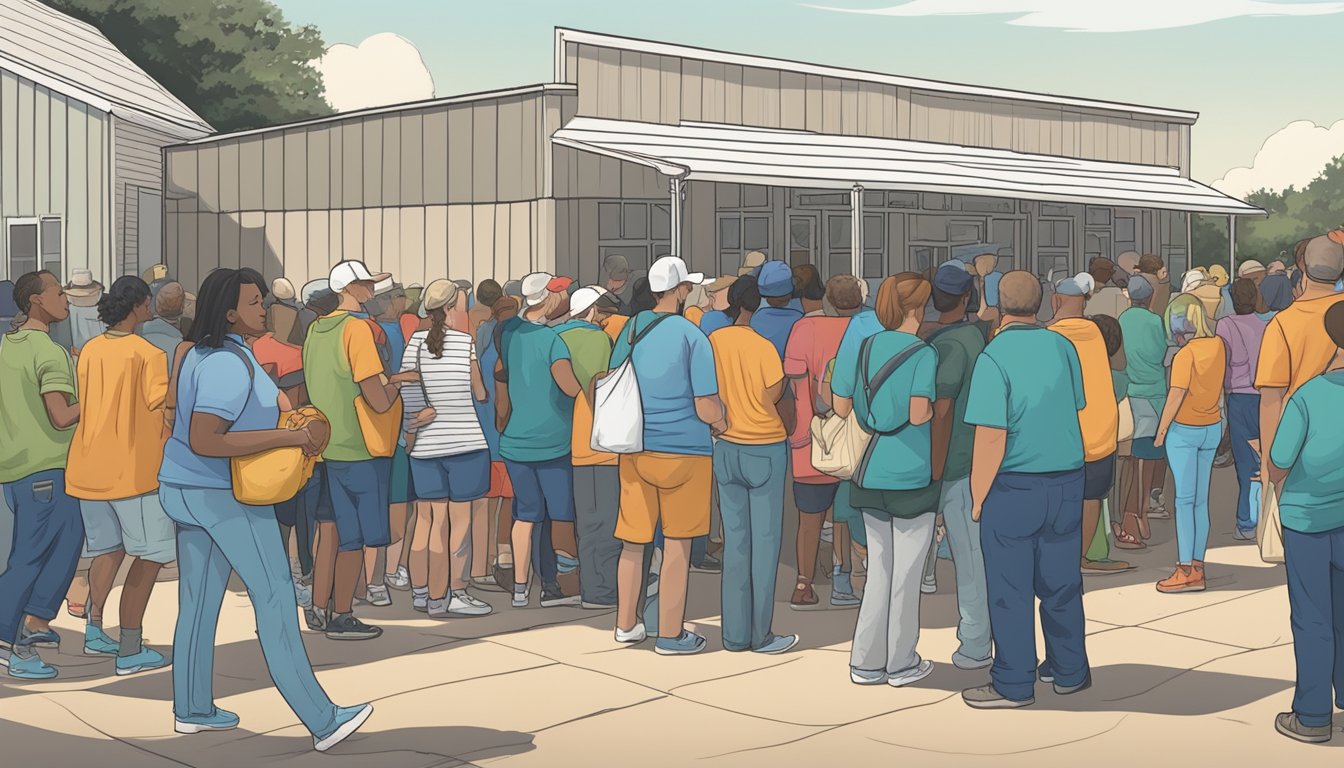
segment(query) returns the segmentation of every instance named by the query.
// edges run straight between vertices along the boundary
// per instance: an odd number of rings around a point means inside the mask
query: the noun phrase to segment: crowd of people
[[[1178,558],[1156,589],[1167,594],[1205,590],[1213,466],[1236,465],[1236,539],[1263,539],[1270,504],[1281,521],[1298,669],[1297,696],[1275,727],[1299,741],[1329,740],[1333,695],[1343,696],[1344,476],[1324,414],[1344,404],[1344,232],[1302,241],[1292,262],[1190,270],[1173,286],[1160,257],[1128,253],[1058,281],[998,268],[993,254],[885,278],[871,295],[867,281],[750,254],[738,274],[708,278],[669,255],[636,278],[620,256],[606,259],[600,286],[538,271],[508,283],[439,280],[407,287],[352,260],[299,289],[248,269],[215,269],[192,295],[161,267],[102,286],[88,274],[29,273],[0,288],[0,389],[0,455],[0,477],[14,532],[0,587],[0,659],[13,679],[52,679],[59,673],[39,652],[63,642],[50,624],[62,607],[85,622],[83,653],[108,658],[118,676],[172,667],[174,724],[180,734],[237,727],[239,717],[215,706],[211,683],[216,621],[232,573],[247,587],[271,678],[323,751],[342,741],[370,717],[371,705],[336,706],[313,675],[299,624],[332,640],[376,640],[383,630],[355,615],[358,605],[389,606],[398,590],[431,619],[458,620],[493,613],[482,591],[501,592],[512,608],[577,606],[614,612],[614,640],[677,656],[705,651],[707,639],[685,628],[690,571],[721,572],[722,645],[726,651],[785,654],[800,638],[775,630],[776,587],[790,497],[798,513],[792,610],[858,609],[848,671],[854,684],[908,686],[934,671],[918,651],[920,595],[937,590],[936,560],[953,561],[959,620],[955,667],[988,670],[988,683],[962,693],[966,705],[982,709],[1030,706],[1038,679],[1064,696],[1092,686],[1084,629],[1083,576],[1131,570],[1112,550],[1145,550],[1154,519],[1174,518]],[[165,568],[177,567],[178,619],[171,657],[144,644],[141,623]],[[282,455],[292,468],[267,479],[294,485],[272,501],[254,462]],[[102,626],[106,605],[127,559],[115,638]],[[1036,657],[1036,600],[1048,657]]]

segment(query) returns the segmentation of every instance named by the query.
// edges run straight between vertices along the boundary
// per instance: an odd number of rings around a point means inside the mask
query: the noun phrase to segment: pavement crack
[[[771,669],[775,669],[800,660],[804,657],[798,656],[794,656],[779,663],[712,678],[704,680],[681,684],[668,689],[668,693],[673,693],[678,690],[685,688],[716,682],[727,680],[752,674],[762,671]]]
[[[77,720],[92,730],[111,740],[119,743],[143,753],[148,754],[187,768],[195,768],[192,765],[161,754],[145,747],[109,733],[94,725],[60,702],[53,699],[48,699],[52,703],[64,710]]]
[[[976,753],[942,750],[920,747],[869,737],[870,741],[890,746],[928,753],[947,755],[975,757],[997,757],[1040,752],[1059,747],[1075,744],[1100,737],[1114,731],[1127,719],[1129,715],[1123,715],[1110,727],[1095,733],[1073,739],[1033,747],[1026,749],[1005,752],[983,753]]]
[[[622,706],[605,708],[601,710],[530,731],[533,735],[566,725],[637,707],[649,703],[665,699],[668,695],[660,695]]]

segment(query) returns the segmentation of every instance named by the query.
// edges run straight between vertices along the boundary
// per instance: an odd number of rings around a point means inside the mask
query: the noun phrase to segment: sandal
[[[85,604],[67,602],[67,613],[74,618],[83,619],[87,619]]]
[[[1150,523],[1147,517],[1135,514],[1139,534],[1139,538],[1145,542],[1151,538],[1151,530]]]
[[[1147,548],[1145,544],[1138,538],[1123,529],[1122,525],[1115,523],[1111,523],[1112,531],[1118,548],[1128,550],[1141,550]],[[1125,517],[1138,517],[1132,513],[1127,513]]]

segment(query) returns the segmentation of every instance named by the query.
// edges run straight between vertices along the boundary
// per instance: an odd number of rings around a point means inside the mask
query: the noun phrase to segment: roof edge
[[[982,86],[935,80],[754,55],[562,27],[556,27],[556,81],[563,81],[567,75],[563,47],[565,42],[572,42],[662,55],[677,56],[747,66],[777,69],[806,74],[857,80],[945,93],[1001,98],[1132,114],[1193,125],[1199,117],[1199,112],[1110,101],[1089,99],[987,86]]]
[[[561,92],[572,93],[577,92],[577,86],[561,83],[543,83],[504,89],[491,90],[367,108],[287,123],[282,123],[264,127],[211,135],[173,145],[168,148],[203,144],[284,130],[361,118],[389,113],[431,108],[448,105],[525,95],[533,93]]]

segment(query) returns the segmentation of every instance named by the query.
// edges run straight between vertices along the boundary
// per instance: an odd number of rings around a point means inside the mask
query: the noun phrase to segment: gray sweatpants
[[[868,543],[868,572],[851,652],[851,667],[857,670],[898,674],[918,666],[921,661],[917,648],[920,631],[919,622],[920,582],[935,525],[935,514],[927,514],[911,519],[893,518],[889,520],[864,512],[863,517]]]
[[[619,467],[613,466],[575,466],[574,471],[574,495],[580,567],[580,589],[582,601],[589,603],[614,606],[617,602],[617,566],[623,544],[614,535],[620,499]]]

